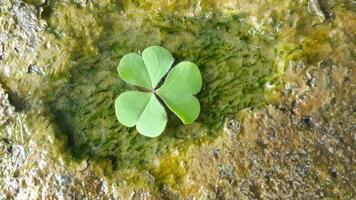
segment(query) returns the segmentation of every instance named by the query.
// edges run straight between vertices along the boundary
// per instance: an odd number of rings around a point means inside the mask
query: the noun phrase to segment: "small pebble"
[[[304,116],[306,117],[302,117],[302,122],[306,125],[307,125],[308,128],[312,128],[314,125],[314,124],[313,120],[311,116]]]
[[[330,175],[334,178],[336,178],[338,174],[336,169],[335,168],[331,168],[329,171]]]
[[[44,74],[41,68],[40,68],[36,65],[29,65],[28,68],[28,73],[35,73],[39,75],[43,75]]]

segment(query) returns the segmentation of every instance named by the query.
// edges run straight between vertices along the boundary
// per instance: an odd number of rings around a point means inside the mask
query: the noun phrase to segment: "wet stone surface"
[[[177,1],[123,1],[105,0],[101,1],[3,0],[0,4],[0,124],[0,199],[264,199],[354,199],[356,190],[355,157],[355,106],[355,5],[350,1],[309,0],[294,2],[259,1],[247,2],[202,0],[193,2]],[[203,111],[195,123],[186,127],[173,115],[169,114],[169,126],[160,138],[148,139],[119,124],[114,115],[113,100],[128,87],[117,75],[116,67],[121,57],[128,52],[139,52],[149,45],[162,45],[172,52],[177,61],[190,60],[198,64],[202,73],[204,85],[199,97]]]
[[[71,69],[68,74],[69,78],[68,83],[55,90],[53,97],[49,97],[49,106],[60,129],[68,135],[69,143],[74,155],[79,158],[87,157],[112,160],[114,166],[119,168],[134,167],[150,167],[157,156],[164,154],[172,149],[184,146],[217,136],[222,125],[225,117],[245,107],[258,105],[268,100],[263,87],[268,82],[276,81],[276,69],[272,62],[272,55],[266,55],[254,47],[250,47],[249,43],[273,49],[273,45],[268,42],[260,41],[262,36],[257,33],[253,37],[247,34],[249,30],[253,30],[251,25],[243,23],[239,16],[226,16],[219,14],[215,16],[200,16],[182,19],[176,16],[171,16],[165,21],[142,19],[145,23],[140,24],[136,27],[126,26],[132,34],[141,35],[134,29],[150,32],[152,39],[139,36],[134,38],[121,32],[123,27],[119,24],[104,25],[104,29],[110,27],[97,41],[95,56],[78,46],[72,56],[73,57]],[[146,138],[140,135],[133,129],[128,129],[117,123],[112,103],[119,94],[125,90],[126,84],[119,79],[117,72],[117,61],[127,45],[126,52],[143,50],[128,48],[130,45],[141,44],[160,44],[170,49],[179,62],[181,57],[189,60],[193,60],[199,65],[204,77],[203,91],[199,95],[204,112],[193,125],[185,126],[171,113],[167,129],[161,137],[154,139]],[[125,23],[132,24],[135,19],[127,18]],[[109,18],[103,16],[106,21],[116,21]],[[226,39],[226,37],[234,37],[233,41]],[[112,26],[120,26],[112,30]],[[217,30],[218,26],[225,27]],[[193,34],[190,29],[195,29]],[[106,49],[108,45],[111,49]]]

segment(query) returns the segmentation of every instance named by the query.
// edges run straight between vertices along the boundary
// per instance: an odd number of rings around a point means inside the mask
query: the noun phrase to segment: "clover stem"
[[[144,92],[153,93],[156,91],[153,89],[148,89],[144,87],[138,86],[134,86],[134,88],[136,88],[138,90]]]

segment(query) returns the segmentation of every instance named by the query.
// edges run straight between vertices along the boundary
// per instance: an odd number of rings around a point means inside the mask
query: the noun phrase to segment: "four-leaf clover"
[[[142,56],[136,53],[129,53],[122,58],[118,66],[118,71],[121,78],[128,83],[142,88],[142,91],[128,91],[121,94],[115,101],[115,113],[120,123],[128,127],[136,126],[137,131],[143,135],[150,137],[157,137],[164,131],[167,121],[167,115],[165,109],[161,103],[164,102],[169,109],[179,117],[184,124],[189,124],[195,121],[200,112],[200,104],[198,100],[195,96],[200,90],[202,85],[202,79],[201,74],[197,66],[193,63],[184,61],[178,64],[170,70],[173,63],[174,59],[169,51],[159,46],[152,46],[147,48],[142,52]],[[168,72],[168,74],[162,86],[159,87],[159,83]]]

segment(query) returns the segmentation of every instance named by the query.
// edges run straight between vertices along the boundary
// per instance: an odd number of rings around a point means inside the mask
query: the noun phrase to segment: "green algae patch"
[[[116,170],[150,170],[160,183],[176,184],[185,172],[183,167],[177,168],[186,149],[192,145],[197,145],[204,141],[211,141],[222,133],[224,122],[241,109],[263,105],[271,99],[271,87],[277,82],[282,70],[275,63],[275,38],[258,30],[241,14],[227,14],[219,12],[204,12],[195,16],[181,16],[172,14],[141,12],[120,14],[120,8],[113,6],[108,7],[104,6],[100,9],[80,8],[74,5],[66,5],[58,4],[53,7],[53,12],[48,20],[49,24],[48,31],[54,36],[57,43],[61,42],[70,53],[69,62],[58,70],[53,72],[48,81],[50,85],[45,100],[49,111],[55,120],[59,135],[65,135],[68,139],[68,147],[74,159],[89,159],[103,165],[103,170],[109,174]],[[147,138],[141,135],[133,128],[124,127],[117,121],[114,110],[115,98],[123,92],[133,88],[117,77],[117,65],[122,57],[129,52],[139,52],[151,45],[159,45],[168,49],[176,59],[177,63],[188,59],[198,65],[203,77],[202,91],[197,95],[201,105],[201,115],[192,125],[185,125],[172,113],[168,114],[169,122],[165,131],[159,138]],[[180,153],[173,159],[165,159],[173,149],[178,149]],[[159,166],[155,164],[160,157],[164,160]],[[108,164],[102,160],[108,161],[113,169],[108,169]],[[75,13],[77,20],[71,20]]]

